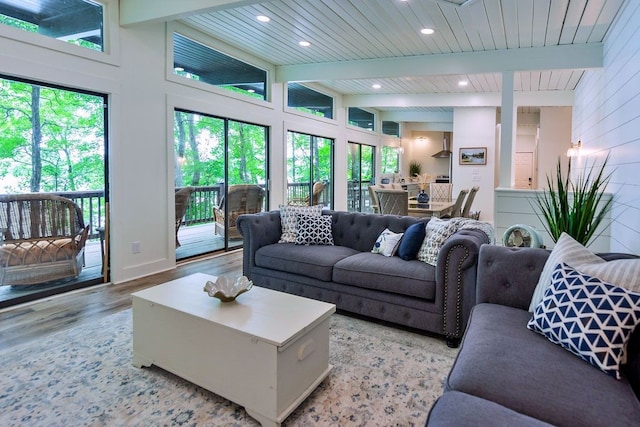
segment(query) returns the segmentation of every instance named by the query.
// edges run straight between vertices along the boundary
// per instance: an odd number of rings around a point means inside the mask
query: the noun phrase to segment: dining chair
[[[474,186],[470,190],[465,203],[464,207],[462,211],[461,216],[466,218],[470,218],[470,209],[475,197],[476,193],[478,192],[479,188],[478,186]]]
[[[378,202],[379,209],[381,214],[389,214],[407,216],[408,214],[408,191],[404,190],[384,189],[376,189],[375,192]]]
[[[469,193],[469,189],[462,189],[459,194],[451,210],[448,214],[443,216],[448,218],[455,217],[460,217],[462,212],[462,208],[465,198],[465,196]]]
[[[429,185],[429,192],[430,200],[434,202],[450,202],[452,199],[452,191],[453,185],[450,183],[439,183],[431,182]]]
[[[373,213],[380,213],[380,209],[379,209],[377,197],[375,191],[375,190],[381,188],[375,185],[369,185],[368,187],[370,199],[370,202]]]

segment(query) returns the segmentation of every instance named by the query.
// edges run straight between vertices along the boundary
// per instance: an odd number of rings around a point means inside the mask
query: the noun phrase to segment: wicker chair
[[[31,285],[78,276],[84,265],[84,250],[90,226],[85,226],[82,212],[79,206],[70,199],[49,194],[37,193],[0,195],[0,285]]]
[[[176,248],[181,245],[178,239],[178,231],[183,221],[188,206],[190,201],[191,195],[195,189],[194,187],[185,187],[180,189],[175,192],[175,244]]]
[[[374,189],[377,198],[380,211],[381,214],[389,214],[407,216],[408,214],[408,192],[405,190],[383,189]]]
[[[215,234],[225,236],[225,230],[229,239],[240,239],[242,237],[236,227],[236,221],[238,217],[243,214],[257,213],[263,211],[263,203],[265,195],[265,189],[258,185],[244,184],[229,186],[227,197],[222,199],[218,207],[214,208],[215,224]],[[225,205],[228,201],[228,209],[229,217],[225,219]]]

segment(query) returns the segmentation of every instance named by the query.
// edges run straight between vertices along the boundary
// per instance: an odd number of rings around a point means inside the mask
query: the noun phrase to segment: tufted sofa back
[[[333,238],[336,245],[349,247],[362,252],[370,251],[381,232],[387,228],[396,233],[404,232],[411,225],[418,222],[428,222],[430,218],[418,218],[405,216],[385,215],[377,215],[355,212],[333,211],[323,211],[323,215],[331,215],[333,219],[332,224]]]

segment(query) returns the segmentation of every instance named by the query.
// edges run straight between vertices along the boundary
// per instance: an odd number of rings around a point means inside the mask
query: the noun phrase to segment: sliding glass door
[[[240,214],[260,212],[267,209],[268,154],[268,127],[226,119],[184,110],[175,110],[175,141],[176,239],[176,259],[183,259],[215,251],[233,249],[242,245],[242,239],[234,222]]]
[[[347,169],[348,191],[347,197],[348,205],[348,211],[357,212],[373,212],[369,194],[368,186],[374,184],[375,153],[374,147],[353,142],[349,142],[348,146]]]
[[[326,207],[333,208],[333,139],[289,131],[287,137],[287,204],[314,205],[321,204]]]

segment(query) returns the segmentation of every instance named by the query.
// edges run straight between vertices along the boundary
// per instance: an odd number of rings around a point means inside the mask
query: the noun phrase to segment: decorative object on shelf
[[[429,196],[425,191],[424,189],[421,189],[419,193],[417,194],[416,198],[418,203],[428,203],[429,201]]]
[[[508,228],[503,235],[503,245],[507,247],[524,247],[543,248],[543,239],[537,230],[530,226],[522,224],[515,224]]]
[[[465,148],[459,148],[459,165],[486,165],[487,159],[487,147],[467,147]]]
[[[612,172],[604,173],[610,156],[607,156],[599,167],[594,163],[585,166],[575,179],[571,179],[573,157],[568,157],[568,161],[565,175],[562,170],[561,159],[558,158],[555,176],[547,176],[547,189],[540,193],[536,193],[535,204],[538,209],[536,213],[541,220],[545,229],[555,243],[564,231],[584,246],[587,246],[596,235],[596,231],[612,207],[613,197],[603,198],[604,193],[612,176]]]
[[[221,276],[216,279],[216,282],[207,281],[204,287],[204,291],[207,292],[210,297],[214,297],[224,302],[230,302],[235,300],[241,294],[250,290],[253,286],[253,282],[251,281],[245,276],[234,278]]]

